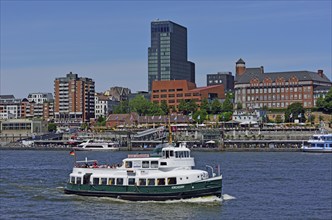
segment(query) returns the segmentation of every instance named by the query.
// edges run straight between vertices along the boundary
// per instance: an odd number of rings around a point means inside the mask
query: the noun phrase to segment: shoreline
[[[191,151],[195,152],[302,152],[301,148],[190,148]],[[65,146],[57,147],[32,147],[10,146],[0,146],[0,151],[3,150],[26,150],[47,151],[69,151],[73,148]],[[123,147],[116,151],[126,151],[130,152],[135,151],[151,151],[155,148],[133,148],[129,150],[125,147]]]

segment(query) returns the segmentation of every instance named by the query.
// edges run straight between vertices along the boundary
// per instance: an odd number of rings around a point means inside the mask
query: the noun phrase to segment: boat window
[[[142,161],[142,168],[149,168],[149,161]]]
[[[146,179],[139,179],[139,185],[141,186],[145,186],[146,184]]]
[[[81,177],[77,177],[76,182],[77,184],[81,184]]]
[[[92,146],[87,146],[89,145],[85,146],[85,148],[103,148],[103,146],[96,145]]]
[[[129,178],[128,181],[128,185],[135,185],[135,178]]]
[[[169,158],[169,151],[166,151],[166,158]]]
[[[324,147],[324,144],[317,144],[317,147]]]
[[[132,161],[126,161],[125,163],[125,167],[128,168],[132,168]]]
[[[179,152],[176,151],[175,153],[175,157],[178,158],[179,156]]]
[[[115,185],[115,178],[109,178],[109,180],[108,184],[111,185]]]
[[[99,178],[93,178],[93,185],[98,185],[99,183]]]
[[[148,179],[148,185],[150,186],[154,186],[155,184],[155,179]]]
[[[117,182],[116,185],[123,185],[123,178],[117,178]]]
[[[158,168],[158,161],[151,161],[151,168]]]
[[[100,184],[103,185],[107,185],[107,178],[101,178]]]
[[[75,183],[75,177],[71,177],[70,179],[70,183]]]
[[[163,178],[158,178],[157,181],[157,185],[165,185],[165,179]]]
[[[163,166],[167,166],[167,162],[161,162],[160,165]]]
[[[174,151],[170,151],[170,157],[174,157]]]
[[[162,153],[162,154],[164,158],[166,154],[164,150]]]
[[[176,184],[176,177],[171,177],[169,178],[168,179],[168,185]]]

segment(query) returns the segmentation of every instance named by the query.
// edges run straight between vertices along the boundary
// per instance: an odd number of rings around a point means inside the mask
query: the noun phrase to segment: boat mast
[[[169,134],[169,138],[168,143],[171,144],[172,144],[172,133],[170,121],[170,115],[168,118],[168,124]]]

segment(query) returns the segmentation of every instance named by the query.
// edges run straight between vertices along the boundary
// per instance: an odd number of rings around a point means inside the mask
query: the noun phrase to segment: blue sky
[[[56,77],[63,77],[70,72],[76,73],[81,77],[88,77],[95,80],[97,93],[115,86],[129,87],[133,92],[147,90],[147,50],[150,45],[150,22],[156,19],[172,21],[186,27],[188,31],[188,59],[196,64],[196,85],[206,86],[206,74],[227,71],[234,73],[236,61],[241,58],[245,61],[247,67],[255,67],[264,66],[265,72],[297,71],[301,70],[316,71],[321,68],[331,80],[332,66],[331,1],[205,1],[9,1],[1,0],[1,38],[0,95],[14,94],[16,98],[23,98],[33,92],[54,92],[53,82]]]

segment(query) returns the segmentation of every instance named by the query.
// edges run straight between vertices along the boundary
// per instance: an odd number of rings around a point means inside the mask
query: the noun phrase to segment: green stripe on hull
[[[105,196],[124,199],[131,200],[165,200],[174,199],[189,198],[205,196],[214,195],[220,197],[222,189],[222,178],[218,179],[201,182],[197,182],[188,184],[179,185],[159,186],[126,186],[92,185],[80,185],[72,184],[68,183],[65,189],[65,192],[71,194],[75,194],[87,196]]]

